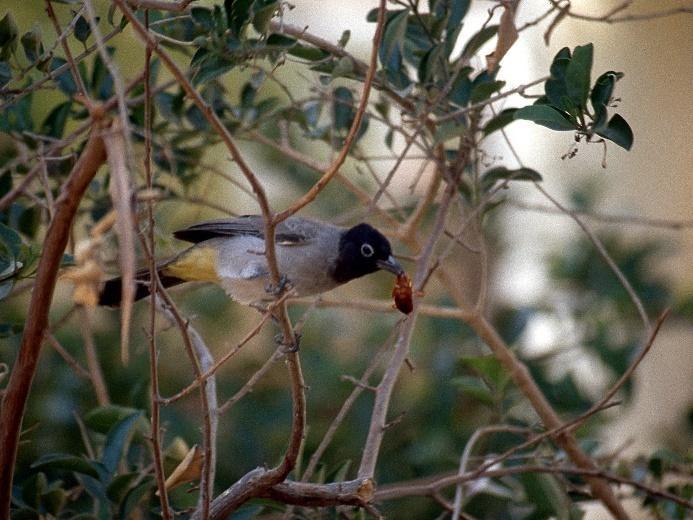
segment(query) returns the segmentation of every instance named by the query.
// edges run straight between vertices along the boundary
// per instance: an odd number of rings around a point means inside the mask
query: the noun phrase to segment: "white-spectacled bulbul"
[[[299,296],[323,293],[349,281],[381,269],[397,274],[403,274],[402,268],[392,255],[390,242],[378,231],[364,222],[349,229],[301,217],[290,217],[276,227],[276,254],[279,271],[288,281]],[[236,218],[206,221],[175,232],[174,237],[195,244],[171,259],[157,266],[158,275],[165,288],[189,281],[213,282],[219,284],[233,300],[249,305],[261,303],[273,299],[268,290],[270,279],[265,253],[264,224],[261,216],[249,215]],[[105,282],[99,301],[100,305],[119,306],[121,299],[121,278],[115,278]],[[149,270],[142,270],[136,274],[136,300],[150,295]]]

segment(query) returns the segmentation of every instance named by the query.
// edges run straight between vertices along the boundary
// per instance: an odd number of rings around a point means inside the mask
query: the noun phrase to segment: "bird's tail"
[[[99,305],[114,307],[120,306],[122,297],[122,279],[118,277],[106,281],[102,290],[99,296]],[[134,300],[136,301],[145,298],[151,294],[150,272],[148,268],[137,272],[135,276],[135,281],[136,287]],[[158,271],[159,278],[162,284],[166,288],[180,284],[187,281],[177,277],[168,275],[164,273],[164,267],[160,267]]]

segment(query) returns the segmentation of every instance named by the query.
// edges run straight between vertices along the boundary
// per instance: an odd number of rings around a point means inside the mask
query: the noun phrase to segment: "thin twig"
[[[462,454],[457,475],[462,478],[466,473],[471,454],[478,441],[482,436],[494,433],[502,432],[521,433],[527,433],[527,429],[513,427],[506,425],[501,425],[497,426],[489,426],[477,429],[468,440]],[[453,505],[453,510],[452,519],[458,519],[462,514],[461,510],[464,502],[464,482],[459,482],[456,488]]]
[[[615,275],[633,303],[643,323],[648,334],[652,331],[652,326],[648,315],[641,300],[624,274],[612,258],[599,238],[582,220],[579,216],[563,205],[546,191],[539,183],[535,182],[534,185],[536,189],[550,201],[560,210],[571,217],[587,236],[597,250],[599,254]]]
[[[633,487],[644,492],[650,496],[662,498],[689,508],[693,508],[693,502],[667,491],[655,488],[634,480],[599,469],[589,470],[574,467],[562,466],[524,465],[519,465],[496,469],[492,469],[484,472],[484,478],[499,478],[511,475],[526,473],[538,473],[565,474],[581,476],[588,480],[598,478]],[[438,490],[463,482],[479,478],[473,471],[461,476],[454,474],[447,474],[439,478],[427,477],[418,481],[408,482],[384,486],[375,492],[374,500],[377,502],[390,500],[407,496],[431,495]]]
[[[611,224],[641,226],[668,229],[679,231],[693,228],[693,220],[689,219],[680,220],[672,219],[644,217],[643,216],[627,214],[613,214],[594,211],[584,211],[573,209],[569,209],[573,214],[599,222]],[[521,209],[541,213],[570,217],[571,216],[559,208],[543,205],[533,204],[515,200],[508,200],[505,204]]]
[[[107,150],[110,173],[109,190],[113,204],[117,211],[116,228],[119,244],[119,261],[121,273],[122,294],[121,299],[121,359],[124,365],[128,364],[130,328],[135,291],[135,238],[134,233],[135,221],[131,205],[133,191],[130,178],[134,171],[134,151],[131,139],[132,134],[126,97],[127,91],[119,70],[107,50],[103,36],[97,22],[95,10],[90,0],[83,0],[86,16],[96,43],[99,54],[112,79],[120,119],[115,121],[112,127],[113,133],[104,137]]]
[[[522,93],[529,88],[540,83],[544,83],[549,77],[545,76],[496,95],[485,100],[468,106],[462,109],[442,115],[437,118],[438,123],[454,119],[467,114],[481,109],[500,100],[515,94]]]
[[[381,346],[375,354],[360,379],[357,380],[355,386],[350,394],[344,402],[334,419],[333,419],[318,446],[310,458],[307,467],[301,477],[302,482],[310,480],[314,473],[320,460],[332,441],[339,427],[342,423],[358,398],[367,386],[370,378],[382,361],[383,357],[391,345],[391,338],[388,338]]]
[[[630,378],[652,347],[659,332],[661,327],[671,313],[671,309],[666,309],[656,321],[648,339],[638,354],[633,360],[628,367],[611,388],[607,391],[603,397],[590,408],[586,414],[593,413],[602,408],[619,390]]]
[[[228,350],[221,358],[210,366],[206,368],[205,372],[196,377],[194,381],[171,397],[165,398],[160,398],[161,403],[167,405],[176,401],[187,395],[204,381],[213,376],[219,368],[225,364],[230,358],[234,356],[252,339],[257,336],[260,331],[265,324],[272,316],[271,310],[277,307],[276,301],[275,304],[270,306],[269,311],[263,314],[262,318],[233,348]],[[278,301],[283,303],[292,293],[286,293]]]
[[[63,359],[73,370],[75,374],[86,379],[90,380],[90,374],[87,369],[82,366],[58,341],[52,333],[46,333],[45,339],[48,343]]]
[[[219,407],[219,414],[225,413],[239,401],[249,393],[252,392],[255,386],[258,382],[280,358],[284,355],[283,351],[283,347],[279,346],[263,364],[246,382],[241,388]]]
[[[344,162],[359,131],[364,114],[368,105],[369,96],[377,68],[378,53],[385,23],[385,0],[380,0],[375,32],[373,38],[371,57],[362,89],[361,97],[350,128],[339,153],[332,163],[317,182],[301,197],[285,210],[275,215],[274,222],[278,224],[314,200],[323,188],[330,182]]]
[[[65,39],[60,37],[63,32],[54,11],[51,0],[45,0],[46,10],[48,16],[51,21],[65,53],[66,60],[69,66],[72,77],[81,95],[86,98],[88,95],[82,78],[72,54],[69,45]],[[74,17],[75,19],[81,14],[77,13]]]
[[[81,305],[79,322],[80,330],[84,343],[85,357],[86,357],[90,380],[92,384],[97,402],[99,406],[104,406],[110,404],[110,401],[105,381],[97,355],[96,348],[91,327],[92,315],[93,309]]]
[[[214,468],[216,449],[217,405],[215,381],[213,377],[201,381],[200,398],[203,410],[203,462],[200,486],[201,490],[196,514],[200,514],[205,519],[209,517],[210,507],[213,489]],[[211,356],[208,349],[201,337],[188,321],[183,318],[167,292],[162,290],[159,294],[161,300],[157,300],[164,315],[179,328],[186,352],[190,360],[196,380],[200,379],[204,370],[208,369]]]
[[[614,16],[632,5],[632,0],[625,0],[625,1],[611,9],[606,13],[602,15],[589,15],[573,12],[570,8],[570,1],[564,8],[567,16],[577,19],[595,22],[601,22],[610,24],[626,22],[645,21],[682,14],[688,14],[693,13],[693,7],[679,7],[654,11],[648,13],[626,14],[619,16]],[[556,7],[560,7],[558,0],[548,0]]]
[[[154,470],[163,518],[169,520],[172,516],[165,481],[162,447],[162,436],[160,420],[160,401],[158,359],[158,352],[156,336],[156,298],[152,298],[149,303],[148,344],[150,377],[151,439],[154,463]],[[151,48],[146,46],[145,51],[144,74],[144,158],[143,162],[147,189],[153,189],[152,155],[152,131]],[[154,281],[152,293],[156,293],[158,285],[157,275],[154,207],[154,200],[149,199],[146,204],[146,208],[148,253],[149,279]],[[144,20],[146,27],[149,23],[149,12],[145,11]]]
[[[409,346],[418,314],[418,303],[415,299],[413,312],[400,324],[394,352],[383,377],[378,385],[374,402],[368,434],[364,446],[358,473],[359,478],[374,478],[375,469],[387,422],[387,414],[393,390],[401,369],[409,352]],[[456,191],[455,185],[449,184],[439,206],[435,222],[426,245],[420,255],[414,280],[414,289],[419,290],[425,278],[433,252],[434,247],[443,232],[449,207]]]
[[[27,88],[20,90],[22,91],[0,105],[0,111],[3,111],[34,91],[42,87],[47,82],[59,77],[70,68],[70,63],[66,63],[51,71],[41,78],[35,81]],[[98,48],[97,44],[93,44],[78,55],[74,57],[73,61],[78,64],[93,53]],[[122,32],[121,26],[117,26],[111,31],[103,37],[104,44]]]

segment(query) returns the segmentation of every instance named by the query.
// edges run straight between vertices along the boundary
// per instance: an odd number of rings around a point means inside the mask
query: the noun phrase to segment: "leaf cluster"
[[[591,73],[593,58],[593,44],[589,43],[575,48],[572,53],[567,47],[560,50],[555,56],[550,69],[551,76],[545,83],[545,95],[541,97],[531,106],[523,107],[514,113],[514,118],[529,120],[553,130],[576,132],[576,140],[583,136],[589,141],[596,135],[611,141],[629,151],[633,143],[633,132],[624,118],[618,114],[608,117],[608,108],[615,106],[618,100],[613,97],[614,89],[617,81],[623,78],[623,73],[611,71],[606,72],[599,76],[592,86],[591,81]]]

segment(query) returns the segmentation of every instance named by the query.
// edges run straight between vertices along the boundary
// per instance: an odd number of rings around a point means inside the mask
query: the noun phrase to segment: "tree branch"
[[[323,188],[330,182],[344,162],[359,131],[364,114],[368,105],[369,96],[377,68],[378,53],[385,23],[386,0],[380,0],[375,32],[373,37],[371,57],[364,82],[361,97],[349,131],[338,155],[318,181],[300,198],[285,210],[275,215],[274,222],[278,224],[314,200]]]
[[[55,205],[55,215],[48,228],[29,306],[31,310],[27,317],[17,359],[14,365],[2,402],[0,413],[0,516],[9,517],[13,473],[16,460],[22,418],[37,365],[44,336],[48,323],[48,315],[63,254],[67,245],[74,217],[83,195],[98,169],[107,160],[102,134],[105,123],[99,120],[98,109],[92,111],[92,131],[80,157],[62,188]]]

